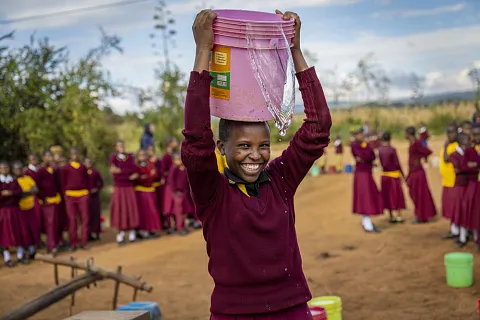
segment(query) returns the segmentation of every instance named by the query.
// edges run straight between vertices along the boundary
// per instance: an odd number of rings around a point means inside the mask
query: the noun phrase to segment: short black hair
[[[383,133],[382,136],[382,140],[386,142],[390,142],[391,140],[391,136],[390,132],[387,131]]]
[[[462,121],[460,126],[462,127],[466,125],[474,126],[473,125],[473,123],[471,121],[467,120],[463,121]]]
[[[53,155],[53,152],[49,150],[45,150],[43,154],[43,156],[46,156],[48,154]]]
[[[459,134],[458,132],[457,139],[459,141],[463,139],[467,139],[470,140],[470,136],[469,135],[462,132],[460,132]]]
[[[165,140],[165,147],[166,147],[172,143],[173,141],[177,140],[176,137],[172,136],[168,137]]]
[[[408,134],[414,136],[416,135],[416,131],[415,127],[411,126],[410,126],[406,128],[405,131]]]
[[[458,129],[458,125],[454,122],[449,123],[446,127],[446,131],[445,129],[446,133],[450,128],[454,128],[456,130]]]
[[[0,165],[10,166],[9,165],[9,163],[5,160],[0,160]]]
[[[18,160],[14,162],[13,162],[12,166],[15,167],[22,167],[23,169],[24,165],[23,162]]]
[[[223,142],[227,142],[229,138],[231,132],[236,126],[243,125],[247,125],[255,123],[260,123],[265,124],[268,126],[267,122],[249,122],[230,120],[221,118],[219,122],[219,130],[218,128],[219,133],[218,135],[220,140]]]

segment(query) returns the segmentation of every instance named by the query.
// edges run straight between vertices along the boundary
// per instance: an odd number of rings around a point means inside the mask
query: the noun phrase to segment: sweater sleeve
[[[327,104],[323,90],[314,68],[313,67],[297,74],[297,77],[304,104],[304,110],[306,117],[300,129],[296,132],[287,149],[283,152],[281,156],[272,161],[269,166],[271,170],[275,171],[280,170],[282,177],[286,177],[285,182],[290,193],[294,194],[297,188],[310,169],[314,162],[324,154],[324,148],[329,145],[330,128],[332,123],[329,108]]]
[[[195,204],[199,207],[206,206],[213,203],[216,197],[217,189],[217,185],[221,179],[220,173],[218,172],[215,151],[215,145],[211,128],[209,98],[211,77],[207,71],[200,73],[193,71],[190,75],[190,79],[187,91],[184,120],[184,127],[183,134],[185,138],[182,144],[181,152],[182,160],[187,171]]]

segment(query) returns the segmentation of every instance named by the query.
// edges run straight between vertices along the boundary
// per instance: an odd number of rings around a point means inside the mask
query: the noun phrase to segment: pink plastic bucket
[[[313,306],[309,308],[312,315],[312,319],[315,320],[327,320],[327,313],[325,309],[321,307],[315,306]]]
[[[285,21],[278,15],[260,12],[237,10],[214,10],[219,14],[213,25],[214,29],[214,41],[215,45],[211,55],[210,72],[213,77],[210,88],[210,104],[211,114],[217,117],[231,120],[253,122],[273,120],[273,116],[268,109],[262,92],[256,79],[251,65],[246,33],[247,27],[251,36],[251,46],[257,50],[276,50],[280,59],[286,60],[293,36],[293,29],[283,25],[288,23],[293,27],[293,21]],[[271,85],[283,89],[285,79],[278,79],[277,83]],[[285,43],[285,38],[279,31],[280,26],[284,30],[288,43]]]

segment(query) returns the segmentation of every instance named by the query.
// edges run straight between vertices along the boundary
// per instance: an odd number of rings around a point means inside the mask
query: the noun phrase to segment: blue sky
[[[293,1],[274,0],[168,0],[168,4],[176,21],[177,47],[172,53],[172,57],[185,73],[189,72],[193,63],[194,44],[191,32],[191,25],[196,12],[204,4],[218,8],[233,8],[272,11],[277,8],[295,11],[302,17],[302,46],[317,55],[316,67],[328,95],[340,80],[354,69],[357,61],[371,51],[375,53],[375,59],[393,81],[391,91],[391,98],[410,96],[409,75],[412,71],[425,78],[425,93],[435,93],[470,89],[472,85],[467,76],[468,69],[475,65],[480,66],[480,2],[476,0],[300,0]],[[118,34],[122,39],[124,55],[116,54],[104,60],[104,67],[109,70],[115,81],[142,87],[155,85],[153,71],[160,58],[153,53],[149,35],[152,31],[153,1],[55,18],[8,24],[0,24],[0,34],[17,29],[15,39],[10,46],[20,46],[28,42],[31,34],[35,31],[38,37],[48,36],[54,44],[69,46],[71,59],[77,59],[98,43],[100,24],[107,32]],[[4,20],[115,2],[120,0],[85,0],[81,2],[70,0],[42,0],[42,6],[38,7],[39,0],[0,0],[0,20]],[[110,100],[115,110],[121,113],[127,110],[138,110],[134,100],[126,98]],[[334,79],[328,71],[334,69],[337,75]]]

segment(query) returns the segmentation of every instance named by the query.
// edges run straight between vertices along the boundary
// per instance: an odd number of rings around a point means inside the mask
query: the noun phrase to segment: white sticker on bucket
[[[222,46],[215,46],[212,53],[210,64],[210,73],[213,78],[210,87],[210,96],[213,98],[223,100],[230,100],[230,48]]]

